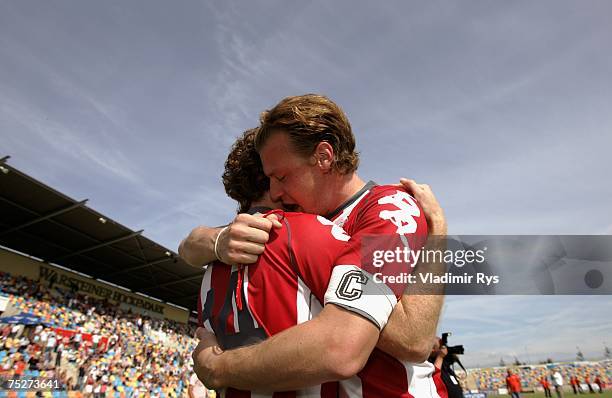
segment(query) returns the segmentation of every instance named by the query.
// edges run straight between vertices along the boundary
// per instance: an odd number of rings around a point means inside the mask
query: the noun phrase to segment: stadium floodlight
[[[8,174],[10,170],[7,168],[3,166],[0,166],[0,171],[4,174]]]

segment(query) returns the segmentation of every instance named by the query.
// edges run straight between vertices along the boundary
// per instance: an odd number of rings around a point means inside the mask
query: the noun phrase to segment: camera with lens
[[[454,370],[454,365],[457,364],[465,371],[466,371],[458,356],[464,354],[464,346],[462,345],[448,346],[448,337],[452,334],[448,332],[447,333],[443,333],[440,342],[441,346],[446,346],[447,350],[447,354],[443,359],[441,365],[435,365],[440,367],[440,376],[446,388],[448,398],[463,398],[463,390],[461,385]]]
[[[452,334],[449,332],[442,334],[441,344],[447,347],[448,354],[461,355],[465,354],[464,353],[464,346],[462,345],[449,346],[448,343],[448,337]]]

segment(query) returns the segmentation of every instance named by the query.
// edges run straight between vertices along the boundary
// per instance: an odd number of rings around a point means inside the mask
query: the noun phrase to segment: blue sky
[[[612,52],[610,48],[612,4],[608,1],[420,2],[240,2],[70,1],[40,2],[24,0],[0,3],[0,155],[11,155],[10,164],[76,199],[90,198],[88,205],[134,229],[144,228],[147,236],[171,248],[196,224],[219,225],[229,220],[236,206],[225,196],[219,181],[224,159],[236,135],[257,124],[258,114],[285,96],[313,92],[327,94],[344,108],[352,123],[362,158],[360,176],[380,182],[394,182],[403,175],[432,185],[446,211],[452,234],[612,234],[611,185],[609,181],[612,116]],[[467,345],[466,365],[497,363],[500,356],[573,358],[578,344],[587,356],[601,356],[604,341],[612,345],[612,300],[608,297],[540,297],[448,298],[441,328],[456,331],[453,340]]]

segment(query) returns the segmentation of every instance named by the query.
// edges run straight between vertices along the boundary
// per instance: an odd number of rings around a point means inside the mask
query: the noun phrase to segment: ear
[[[313,159],[315,164],[325,173],[331,172],[334,156],[334,151],[332,146],[326,141],[322,141],[317,145],[313,154]]]

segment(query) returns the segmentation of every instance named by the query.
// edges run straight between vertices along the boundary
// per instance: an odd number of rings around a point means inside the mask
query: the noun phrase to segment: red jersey
[[[351,261],[331,261],[340,252],[347,253],[346,241],[339,250],[321,250],[322,245],[315,243],[324,234],[318,233],[303,234],[304,242],[296,236],[286,237],[283,233],[273,234],[257,264],[242,268],[242,277],[239,268],[226,266],[214,267],[205,273],[202,292],[203,320],[207,329],[228,335],[220,338],[220,343],[242,345],[255,342],[296,324],[310,319],[320,311],[322,303],[332,302],[350,309],[356,304],[351,295],[363,298],[361,305],[365,308],[355,312],[367,317],[380,327],[384,325],[395,303],[390,290],[382,294],[361,294],[352,286],[362,278],[372,278],[371,274],[363,271],[360,256],[368,252],[367,246],[383,235],[395,236],[401,239],[405,246],[415,249],[422,247],[427,238],[427,224],[422,212],[412,197],[394,186],[379,186],[369,183],[329,217],[352,236],[348,245],[353,249],[348,251]],[[439,398],[432,375],[435,368],[429,361],[417,364],[402,362],[375,348],[364,368],[357,376],[339,382],[341,397],[430,397]],[[293,256],[296,263],[303,255],[302,266],[292,271],[286,260],[292,257],[286,243],[275,243],[278,238],[291,242],[295,251],[300,246],[300,254]],[[317,394],[326,395],[332,389],[325,385],[299,393],[308,395]],[[275,276],[266,272],[253,272],[268,262],[275,266]],[[239,289],[231,288],[225,296],[222,290],[213,286],[243,286]],[[384,283],[363,283],[370,288],[384,289]],[[330,232],[339,236],[342,229],[328,228],[327,237]],[[300,231],[301,227],[291,227],[291,234]],[[281,255],[270,248],[278,244]],[[291,226],[294,220],[288,212],[287,220]],[[317,216],[320,224],[327,220]],[[230,337],[233,333],[242,337]],[[307,265],[316,264],[316,268]],[[268,288],[256,288],[260,285]],[[361,270],[360,274],[352,273]]]
[[[510,392],[521,392],[521,383],[519,378],[517,374],[513,374],[507,377],[506,378],[506,383],[507,387]]]
[[[441,369],[440,369],[436,367],[435,368],[434,372],[432,376],[436,387],[437,392],[440,397],[441,398],[448,398],[448,391],[441,376]]]
[[[417,250],[423,247],[427,238],[427,223],[423,213],[413,198],[399,187],[387,185],[378,186],[370,181],[347,202],[328,216],[351,236],[351,242],[358,251],[369,256],[372,252],[371,244],[385,244],[389,241],[377,239],[382,236],[395,236],[411,249]],[[345,396],[362,398],[379,397],[439,397],[433,378],[434,366],[430,362],[414,363],[403,362],[375,348],[363,370],[357,376],[339,382],[341,391]],[[393,289],[397,296],[401,295],[400,291]],[[367,268],[368,264],[361,266]]]
[[[24,361],[20,360],[16,362],[14,366],[14,372],[15,376],[22,376],[25,370],[26,364]]]
[[[200,307],[200,323],[215,334],[222,348],[226,349],[255,343],[295,325],[309,320],[320,312],[324,304],[333,303],[367,318],[382,330],[397,300],[391,290],[384,285],[371,282],[371,276],[359,269],[360,257],[349,242],[349,237],[342,229],[323,217],[299,213],[284,213],[283,228],[272,230],[264,252],[255,264],[239,267],[216,263],[206,269],[202,284]],[[285,392],[266,395],[227,389],[224,397],[305,397],[336,397],[338,393],[338,384],[334,382],[296,392]]]

